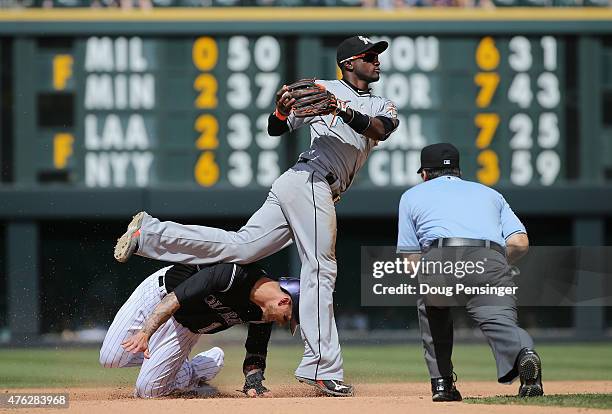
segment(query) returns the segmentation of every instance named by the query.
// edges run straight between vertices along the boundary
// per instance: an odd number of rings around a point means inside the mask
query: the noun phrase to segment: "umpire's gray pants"
[[[522,348],[533,348],[534,344],[532,339],[527,332],[518,326],[517,317],[516,299],[513,295],[500,298],[494,298],[479,296],[468,297],[465,306],[471,318],[475,321],[486,338],[492,350],[496,362],[498,382],[507,383],[513,381],[518,375],[515,365],[516,359]],[[425,359],[431,378],[453,376],[453,366],[451,358],[453,345],[453,323],[450,307],[438,306],[430,306],[426,296],[417,301],[420,330],[425,351]],[[493,285],[502,279],[510,278],[510,270],[505,259],[500,253],[487,249],[481,249],[477,256],[486,258],[487,264],[488,281]]]
[[[336,214],[330,186],[320,173],[314,171],[309,164],[300,163],[287,171],[274,182],[267,198],[263,205],[240,230],[236,232],[202,226],[184,225],[172,222],[162,222],[148,215],[143,218],[137,255],[165,261],[192,264],[208,264],[220,262],[251,263],[277,252],[295,242],[302,265],[300,277],[300,327],[305,346],[303,358],[295,373],[299,376],[314,379],[343,379],[343,363],[333,311],[333,294],[337,272],[335,253],[336,229]]]

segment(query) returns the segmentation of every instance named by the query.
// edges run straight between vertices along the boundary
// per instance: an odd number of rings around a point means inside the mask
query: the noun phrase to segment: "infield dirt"
[[[473,414],[497,413],[506,414],[539,413],[543,414],[566,413],[605,413],[610,414],[611,410],[599,410],[579,408],[564,408],[545,406],[483,405],[457,403],[431,403],[428,383],[355,384],[356,396],[352,398],[333,398],[319,396],[315,390],[305,385],[295,384],[273,387],[274,398],[248,399],[234,389],[239,387],[220,386],[215,396],[204,398],[166,398],[150,400],[136,399],[132,397],[132,389],[128,387],[53,389],[37,389],[5,390],[1,392],[59,392],[66,391],[70,393],[70,408],[58,412],[95,414],[110,413],[150,414],[158,412],[171,413],[195,412],[199,413],[292,414],[377,413],[428,414],[432,413]],[[612,393],[612,381],[556,381],[545,383],[545,393],[550,394],[589,393]],[[459,382],[458,386],[464,396],[477,397],[481,396],[510,395],[515,393],[517,385],[507,386],[489,382]],[[3,410],[14,413],[39,413],[48,410],[42,409]]]

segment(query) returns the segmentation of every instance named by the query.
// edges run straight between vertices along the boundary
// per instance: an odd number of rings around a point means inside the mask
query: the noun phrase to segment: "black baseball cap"
[[[354,36],[346,39],[338,46],[336,59],[338,66],[343,61],[357,55],[370,51],[380,54],[388,48],[388,42],[384,41],[374,42],[365,36]]]
[[[449,143],[437,143],[424,147],[421,151],[421,166],[417,172],[419,175],[424,168],[450,168],[455,167],[459,168],[459,163],[460,159],[459,152],[455,146]]]

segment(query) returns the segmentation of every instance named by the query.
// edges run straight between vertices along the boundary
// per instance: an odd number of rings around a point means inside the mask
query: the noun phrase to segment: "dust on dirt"
[[[173,412],[181,413],[192,412],[204,413],[287,414],[306,414],[365,413],[386,414],[390,413],[445,414],[513,414],[536,413],[546,414],[565,413],[611,413],[606,410],[599,410],[542,406],[478,405],[459,403],[432,403],[428,383],[390,383],[386,384],[355,384],[356,395],[352,398],[334,398],[321,396],[311,387],[301,384],[293,384],[273,387],[274,398],[248,399],[234,387],[224,386],[217,388],[215,394],[204,397],[170,397],[148,400],[133,398],[131,387],[122,387],[28,390],[5,390],[1,392],[69,392],[70,398],[69,413],[99,414],[113,413],[148,414],[160,412],[168,413]],[[612,381],[558,381],[544,383],[546,394],[583,393],[612,393]],[[464,396],[475,397],[502,395],[513,395],[518,385],[506,386],[490,382],[458,382],[458,387]],[[9,410],[13,413],[42,412],[47,409],[29,409]]]

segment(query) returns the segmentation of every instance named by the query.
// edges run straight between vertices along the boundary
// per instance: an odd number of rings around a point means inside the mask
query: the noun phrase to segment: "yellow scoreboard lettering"
[[[200,37],[194,42],[192,50],[192,60],[197,69],[201,71],[210,71],[216,66],[218,59],[218,55],[219,55],[217,43],[212,37]]]
[[[200,132],[200,135],[196,141],[196,148],[203,150],[216,149],[219,145],[218,137],[219,125],[217,119],[212,115],[208,114],[204,114],[197,117],[194,127],[196,131]]]
[[[481,40],[477,48],[476,53],[476,62],[480,69],[487,71],[495,70],[498,66],[500,61],[500,54],[498,50],[492,37],[487,36]]]
[[[74,138],[72,134],[66,133],[59,133],[54,135],[53,142],[53,157],[54,167],[58,169],[64,169],[67,165],[68,160],[73,153],[73,148]]]
[[[53,86],[55,90],[63,90],[66,88],[68,80],[70,79],[72,75],[73,57],[69,55],[56,55],[53,59]]]
[[[212,74],[205,73],[198,75],[194,82],[194,89],[199,91],[198,97],[196,98],[195,105],[197,109],[212,109],[217,107],[217,98],[218,84],[216,79]]]
[[[500,175],[499,162],[497,154],[493,151],[489,149],[483,151],[479,154],[477,159],[478,163],[481,167],[477,172],[477,178],[480,183],[490,186],[495,185],[499,181]]]
[[[194,172],[194,176],[198,184],[205,187],[210,187],[218,182],[220,173],[218,164],[216,163],[214,153],[210,151],[206,151],[201,153],[195,166]]]
[[[475,84],[479,86],[480,89],[476,98],[476,104],[479,108],[483,108],[489,106],[496,91],[499,84],[500,78],[498,73],[492,73],[480,72],[475,75],[474,80]]]
[[[475,116],[474,123],[480,130],[476,139],[476,147],[480,149],[484,149],[488,147],[491,143],[494,137],[499,124],[500,119],[498,114],[492,113],[480,113]]]

